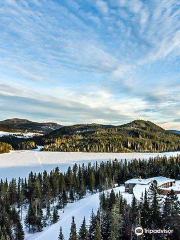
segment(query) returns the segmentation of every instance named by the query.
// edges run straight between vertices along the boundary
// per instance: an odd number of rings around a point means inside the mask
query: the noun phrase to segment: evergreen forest
[[[73,167],[69,167],[65,173],[61,172],[58,167],[49,173],[45,172],[37,174],[30,172],[28,179],[12,179],[10,182],[1,180],[0,185],[0,239],[24,240],[24,234],[22,222],[26,225],[26,231],[33,233],[42,231],[44,227],[49,226],[57,222],[61,217],[59,213],[69,202],[73,202],[85,197],[87,193],[92,193],[100,192],[101,207],[97,216],[93,216],[95,224],[94,232],[96,237],[93,238],[88,235],[88,239],[133,239],[131,237],[135,225],[139,224],[144,227],[151,226],[161,228],[174,229],[174,235],[170,236],[170,239],[177,239],[179,226],[179,203],[174,192],[170,192],[166,198],[163,204],[158,191],[159,191],[155,183],[152,187],[151,195],[145,196],[139,206],[134,199],[132,206],[128,205],[121,195],[115,196],[113,192],[108,197],[103,193],[105,190],[113,188],[115,183],[122,184],[128,179],[140,177],[145,178],[157,176],[163,176],[176,179],[180,179],[180,156],[175,157],[159,157],[146,160],[119,161],[117,160],[92,164],[92,163],[79,165],[75,164]],[[72,232],[70,239],[81,239],[76,231],[76,238]],[[75,231],[75,219],[73,219],[71,232]],[[113,237],[118,228],[120,232],[118,238]],[[116,221],[116,216],[119,220],[116,227],[111,221]],[[107,230],[104,230],[105,219],[107,219]],[[81,230],[86,228],[85,220]],[[104,217],[105,214],[110,214],[108,218]],[[63,228],[60,232],[63,237]],[[90,230],[87,228],[88,234]]]

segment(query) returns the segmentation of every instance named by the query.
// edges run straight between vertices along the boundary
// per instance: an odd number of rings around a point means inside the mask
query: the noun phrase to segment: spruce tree
[[[150,207],[150,218],[149,218],[151,226],[153,229],[157,228],[161,228],[162,226],[162,216],[161,218],[162,213],[161,208],[162,204],[162,200],[159,194],[159,189],[157,185],[157,181],[154,181],[150,186],[148,193],[148,199]]]
[[[62,203],[63,207],[66,206],[67,202],[67,195],[65,189],[63,187],[62,199]]]
[[[78,240],[77,232],[76,227],[75,220],[73,216],[72,219],[71,227],[69,240]]]
[[[108,203],[107,202],[104,191],[102,192],[104,193],[100,194],[100,206],[102,210],[105,210],[107,206]]]
[[[122,221],[120,213],[119,214],[118,204],[114,204],[114,205],[111,211],[111,238],[114,239],[121,239],[121,221]]]
[[[115,194],[113,189],[112,188],[110,195],[109,204],[109,208],[112,209],[113,205],[114,203],[115,205]]]
[[[78,240],[88,240],[88,231],[87,230],[85,216],[84,219],[79,231]]]
[[[75,198],[74,200],[74,194],[73,189],[70,189],[70,194],[69,199],[70,197],[71,202],[74,202]]]
[[[84,181],[83,174],[81,177],[81,181],[80,185],[81,183],[80,188],[80,198],[81,198],[85,195],[86,191]]]
[[[131,220],[133,224],[137,216],[138,210],[138,208],[136,202],[135,196],[133,196],[133,200],[131,206]]]
[[[96,226],[96,221],[97,223],[96,218],[96,217],[93,211],[92,212],[90,220],[89,230],[88,234],[89,240],[94,240],[95,236]]]
[[[18,214],[16,210],[14,209],[13,208],[11,215],[12,213],[13,227],[13,231],[14,239],[17,240],[24,240],[24,233],[22,225]]]
[[[27,215],[26,214],[25,223],[26,227],[27,227],[29,228],[29,232],[33,232],[33,233],[35,232],[36,220],[37,220],[36,215],[35,209],[32,203],[30,203]]]
[[[97,219],[96,226],[95,235],[94,240],[102,240],[101,229],[100,228],[100,224],[98,220]]]
[[[94,191],[95,183],[95,177],[93,169],[92,171],[91,169],[89,178],[90,186],[90,190],[93,194]]]
[[[53,220],[52,218],[53,223],[56,223],[57,222],[59,218],[58,211],[56,207],[54,207],[53,212]]]
[[[109,239],[111,234],[111,219],[110,212],[106,211],[102,211],[101,214],[101,232],[103,239]]]
[[[10,197],[9,195],[10,201],[10,203],[14,208],[17,201],[17,191],[16,180],[14,179],[13,178],[9,185],[9,193]]]
[[[64,237],[62,230],[62,227],[60,227],[60,230],[58,240],[65,240]]]
[[[176,237],[180,236],[180,203],[177,196],[173,190],[171,190],[167,195],[165,199],[163,210],[163,221],[165,229],[170,229],[170,230],[174,229],[173,234],[169,235],[169,237],[171,237],[175,239],[179,239]]]
[[[36,224],[37,230],[38,232],[42,231],[43,227],[43,214],[42,209],[39,209],[38,214],[36,218]]]
[[[47,200],[46,207],[46,214],[44,220],[44,226],[49,225],[50,225],[51,215],[50,206],[50,202],[51,201]]]
[[[141,219],[142,227],[147,228],[148,228],[149,225],[150,227],[150,215],[151,217],[149,202],[147,196],[147,191],[145,190],[144,198],[143,201],[140,206],[141,206],[141,210],[140,208],[141,214]]]
[[[11,220],[9,215],[8,214],[8,213],[5,208],[2,208],[0,212],[0,224],[2,232],[2,236],[6,238],[6,239],[10,238],[9,239],[13,238],[13,235],[12,228],[10,220]]]
[[[132,229],[131,230],[132,234],[134,234],[134,228],[136,227],[140,227],[138,226],[142,227],[142,224],[141,219],[142,219],[140,210],[138,210],[137,215],[137,216],[134,223],[136,223],[132,225]],[[148,240],[149,239],[151,239],[151,235],[150,237],[149,234],[145,234],[144,232],[144,235],[142,235],[138,236],[138,240],[143,240],[144,238]]]

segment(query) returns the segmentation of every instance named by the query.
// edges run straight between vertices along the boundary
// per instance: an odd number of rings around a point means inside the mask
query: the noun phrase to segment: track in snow
[[[72,217],[73,215],[75,217],[75,221],[77,226],[78,231],[82,223],[84,216],[86,217],[86,223],[89,224],[89,222],[92,210],[93,208],[94,213],[96,213],[99,207],[99,193],[97,193],[89,196],[79,201],[72,203],[68,204],[66,208],[64,209],[64,213],[61,213],[60,219],[56,224],[52,225],[51,226],[44,229],[43,232],[32,234],[26,234],[25,240],[58,240],[58,238],[60,226],[62,227],[64,236],[65,236],[65,240],[68,240],[69,238],[70,229],[71,225]],[[120,191],[124,197],[125,198],[126,198],[128,203],[131,203],[132,199],[132,194],[124,193],[124,187],[118,187],[113,189],[117,193]]]
[[[0,179],[8,178],[10,181],[12,177],[16,178],[23,177],[27,177],[31,171],[36,172],[36,173],[41,172],[45,170],[49,172],[58,166],[61,171],[66,171],[67,168],[75,163],[79,164],[91,162],[94,163],[97,161],[101,162],[102,161],[114,160],[115,158],[119,160],[123,159],[131,160],[135,158],[138,159],[149,159],[149,157],[164,156],[164,155],[169,156],[177,156],[180,152],[156,153],[93,153],[61,152],[43,152],[32,150],[28,150],[24,151],[12,151],[7,154],[0,154]]]

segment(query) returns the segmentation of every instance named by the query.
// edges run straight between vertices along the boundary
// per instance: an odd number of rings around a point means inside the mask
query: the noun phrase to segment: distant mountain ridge
[[[74,152],[147,152],[154,152],[175,151],[180,150],[180,135],[176,133],[166,130],[149,121],[139,120],[135,120],[129,123],[117,126],[112,125],[92,124],[78,124],[70,126],[62,126],[55,123],[39,123],[30,121],[26,119],[18,119],[10,119],[0,122],[0,131],[4,130],[9,131],[38,132],[44,134],[41,136],[35,136],[28,139],[9,136],[0,137],[0,142],[11,144],[14,149],[31,149],[35,148],[39,145],[44,146],[42,150],[47,151]]]
[[[90,124],[78,124],[70,126],[63,126],[59,129],[53,131],[46,135],[48,136],[53,137],[66,134],[72,135],[73,134],[89,134],[97,131],[100,132],[104,130],[105,131],[115,132],[117,130],[131,130],[131,131],[139,129],[139,130],[157,132],[161,132],[165,133],[166,131],[168,134],[168,131],[167,131],[153,123],[149,121],[139,120],[135,120],[131,122],[126,124],[115,126],[116,125],[112,125],[94,124],[96,123]]]
[[[51,122],[41,123],[31,121],[26,119],[12,118],[13,119],[9,119],[2,121],[0,121],[0,131],[13,132],[23,132],[21,133],[30,132],[36,132],[44,134],[57,129],[61,127],[62,126],[56,123]]]
[[[180,134],[180,131],[176,130],[168,130],[168,131],[173,133]]]

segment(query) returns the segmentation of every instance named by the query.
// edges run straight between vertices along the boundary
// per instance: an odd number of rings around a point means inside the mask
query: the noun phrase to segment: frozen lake
[[[67,152],[49,152],[31,151],[25,150],[27,151],[11,151],[11,153],[5,154],[0,154],[0,179],[11,179],[12,177],[16,178],[21,177],[27,177],[30,171],[37,172],[43,172],[43,170],[51,171],[53,169],[58,166],[61,171],[65,171],[68,166],[72,166],[75,163],[79,164],[91,162],[93,163],[97,161],[101,162],[102,161],[114,160],[115,158],[119,160],[123,160],[125,159],[130,160],[135,159],[149,159],[149,157],[163,156],[166,155],[167,157],[172,156],[177,156],[180,152],[175,152],[153,153],[89,153]]]

